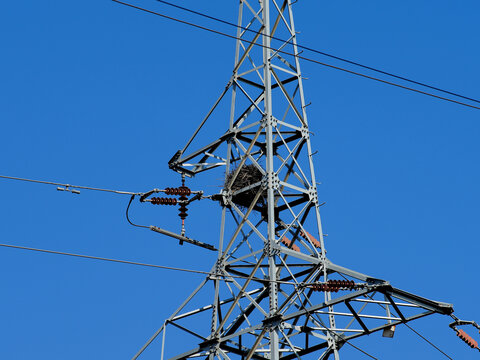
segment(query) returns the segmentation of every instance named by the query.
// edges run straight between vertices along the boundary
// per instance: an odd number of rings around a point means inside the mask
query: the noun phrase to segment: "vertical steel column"
[[[267,201],[268,233],[266,249],[268,259],[269,279],[274,281],[269,282],[269,315],[272,316],[276,315],[278,308],[278,286],[276,282],[277,278],[277,270],[275,262],[275,255],[274,248],[276,239],[275,228],[275,194],[274,181],[276,174],[274,169],[273,130],[273,117],[271,71],[271,62],[270,11],[270,0],[262,0],[263,38],[264,97],[264,109],[265,115],[264,122],[265,126],[266,158],[266,179]],[[279,360],[279,339],[278,330],[274,324],[268,324],[269,328],[270,342],[270,360]]]
[[[302,113],[305,125],[308,127],[308,122],[305,102],[304,97],[303,82],[301,74],[300,65],[297,43],[294,19],[291,0],[288,0],[288,7],[290,22],[290,27],[292,31],[292,41],[295,57],[295,64],[298,74],[299,90],[302,109]],[[318,201],[314,205],[314,207],[318,230],[318,235],[321,246],[321,257],[324,262],[326,259],[326,253],[325,246]],[[310,138],[307,138],[306,143],[307,145],[308,159],[310,170],[310,174],[312,181],[312,186],[316,194],[316,198],[318,199],[314,166],[312,157],[313,157]],[[329,340],[330,346],[333,348],[334,360],[340,360],[339,354],[335,340],[330,333],[326,333]],[[330,328],[336,328],[336,323],[334,315],[329,315],[329,322]],[[328,280],[328,276],[326,266],[323,266],[323,277],[325,282]],[[325,291],[325,301],[331,301],[331,293]],[[329,311],[333,314],[334,308],[329,306]]]

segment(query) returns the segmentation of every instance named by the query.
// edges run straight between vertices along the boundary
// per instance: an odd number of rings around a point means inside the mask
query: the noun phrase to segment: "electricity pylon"
[[[135,360],[160,333],[162,340],[162,358],[183,359],[198,357],[225,359],[256,359],[287,360],[296,358],[339,359],[339,350],[350,340],[382,330],[385,337],[392,337],[397,325],[435,313],[448,315],[454,311],[452,305],[434,301],[394,288],[390,283],[332,263],[327,256],[320,218],[320,209],[302,81],[291,0],[240,0],[234,70],[226,87],[185,147],[168,162],[171,169],[189,177],[205,172],[222,172],[225,176],[223,191],[211,199],[218,201],[222,208],[217,260],[210,273],[137,354]],[[222,132],[205,145],[205,125],[211,123]],[[169,337],[182,341],[185,349],[169,348]],[[230,108],[222,107],[228,94],[232,97]],[[198,143],[196,150],[186,151]]]

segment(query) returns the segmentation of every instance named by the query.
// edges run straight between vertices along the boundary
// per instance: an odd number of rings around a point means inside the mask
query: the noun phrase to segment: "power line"
[[[200,25],[160,13],[117,0],[112,0],[113,2],[155,15],[167,19],[210,32],[219,35],[233,39],[240,40],[258,46],[272,50],[276,52],[296,57],[300,59],[326,67],[345,72],[354,75],[376,81],[385,84],[393,86],[442,100],[464,106],[480,110],[480,107],[469,104],[420,90],[389,81],[381,79],[343,68],[329,64],[316,60],[282,50],[271,47],[251,41],[213,29]]]
[[[409,325],[405,322],[403,324],[420,337],[432,346],[449,359],[452,360],[453,360],[452,358],[439,348],[430,341],[415,330]],[[381,304],[378,305],[384,309],[387,309]],[[373,299],[371,296],[367,295],[367,297],[373,300]]]
[[[100,257],[93,256],[80,254],[70,253],[63,252],[43,249],[27,247],[15,245],[7,244],[0,244],[1,247],[11,248],[39,252],[66,256],[83,258],[87,259],[105,261],[147,267],[178,271],[208,275],[211,273],[205,271],[195,270],[173,267],[152,264],[135,262],[131,261]]]
[[[347,341],[344,342],[346,343],[354,348],[359,351],[363,353],[373,359],[378,360],[379,360],[379,359],[370,354],[358,347]]]
[[[88,255],[72,253],[43,249],[0,243],[0,247],[32,251],[37,252],[59,255],[82,258],[86,259],[103,261],[126,264],[160,269],[177,271],[200,274],[215,277],[216,280],[229,281],[227,277],[242,279],[248,279],[248,277],[244,276],[228,274],[228,275],[215,274],[205,271],[158,265],[124,260],[100,257]],[[281,283],[287,285],[295,285],[293,282],[278,280],[258,279],[254,278],[252,280],[256,281]],[[222,276],[226,278],[224,279],[217,277]]]
[[[305,50],[353,65],[379,73],[385,75],[401,80],[444,93],[478,103],[480,103],[480,100],[475,99],[427,84],[385,71],[344,58],[328,53],[306,46],[300,44],[296,44],[297,47]],[[156,1],[169,6],[206,18],[249,32],[256,33],[257,31],[236,24],[217,17],[212,16],[195,10],[162,0],[154,0]],[[288,44],[293,44],[292,40],[287,40],[270,35],[269,38]]]
[[[441,353],[446,357],[451,360],[455,360],[452,358],[443,351],[438,347],[414,329],[406,323],[403,325],[405,325],[412,331],[429,344]]]
[[[380,360],[359,347],[355,345],[354,345],[349,341],[339,336],[337,333],[330,329],[328,327],[321,318],[317,316],[314,320],[319,322],[332,336],[337,337],[339,341],[342,341],[347,344],[351,346],[355,349],[375,360]],[[303,302],[301,300],[300,305],[308,314],[308,311]]]
[[[403,324],[409,328],[412,331],[428,343],[444,355],[448,358],[452,360],[454,360],[435,345],[415,330],[405,322]],[[372,300],[374,300],[372,296],[367,294],[365,296]],[[386,310],[386,307],[381,304],[377,304],[383,309]],[[340,274],[344,279],[347,279],[344,275]],[[455,316],[451,315],[453,317],[451,318],[457,319]]]
[[[29,182],[45,184],[59,186],[63,186],[67,189],[57,189],[60,190],[68,190],[69,188],[89,190],[96,191],[107,192],[125,195],[140,195],[143,193],[137,193],[115,190],[107,189],[90,187],[74,185],[62,183],[46,181],[35,180],[31,179],[14,177],[8,176],[0,175],[0,178],[11,180],[23,181],[24,182]]]

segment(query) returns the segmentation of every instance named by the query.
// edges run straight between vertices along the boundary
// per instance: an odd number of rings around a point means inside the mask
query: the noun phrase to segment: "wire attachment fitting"
[[[57,191],[63,191],[70,192],[74,194],[80,194],[80,191],[75,189],[70,189],[69,186],[71,185],[66,184],[65,187],[57,187]]]
[[[470,347],[473,349],[477,349],[479,352],[480,350],[477,340],[476,342],[470,335],[468,335],[464,330],[456,328],[459,326],[470,325],[476,328],[479,332],[480,334],[480,325],[473,321],[469,321],[461,320],[455,317],[454,316],[455,321],[450,324],[449,323],[449,327],[453,329],[456,333],[459,338],[463,341]]]

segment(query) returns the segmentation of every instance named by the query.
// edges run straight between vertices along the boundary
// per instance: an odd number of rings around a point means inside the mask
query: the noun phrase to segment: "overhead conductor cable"
[[[136,262],[132,261],[109,258],[80,254],[72,253],[43,249],[29,247],[9,244],[4,244],[0,243],[0,247],[44,253],[56,255],[61,255],[86,259],[95,260],[140,266],[161,269],[185,272],[205,275],[210,276],[215,276],[217,280],[229,281],[228,279],[224,279],[218,278],[219,274],[213,274],[210,272],[205,271],[182,268],[167,266],[145,263]],[[296,285],[293,283],[288,281],[276,280],[261,279],[262,282],[274,282],[283,284],[288,285]],[[242,279],[247,279],[248,277],[239,275],[235,275],[229,274],[228,277]],[[253,280],[259,281],[259,279],[255,279]]]
[[[249,44],[269,49],[275,52],[296,57],[305,61],[344,72],[361,77],[414,92],[449,102],[479,110],[480,110],[480,107],[427,92],[375,77],[329,64],[323,62],[286,51],[258,43],[254,41],[250,41],[237,36],[233,35],[187,21],[150,10],[128,3],[117,0],[111,0],[114,2],[167,19],[200,29],[219,35],[233,39],[240,40]],[[459,96],[457,94],[438,89],[438,91],[446,92],[455,96]],[[472,99],[462,96],[459,97],[471,100],[471,101],[480,102],[479,100]],[[427,86],[433,89],[435,87]]]
[[[79,191],[71,190],[72,189],[80,189],[96,191],[107,192],[124,195],[139,195],[142,193],[136,193],[124,191],[115,190],[99,188],[89,187],[85,186],[73,185],[64,183],[36,180],[24,178],[14,177],[10,176],[0,175],[0,178],[19,181],[37,183],[51,185],[59,186],[63,186],[64,188],[57,187],[57,190],[62,191],[69,191],[76,194],[80,193]]]
[[[69,191],[76,194],[80,193],[79,191],[73,189],[83,189],[87,190],[107,192],[124,195],[131,195],[129,203],[127,207],[126,214],[127,221],[133,226],[147,228],[155,232],[177,239],[181,242],[185,242],[208,249],[209,250],[214,251],[218,250],[214,246],[172,232],[155,226],[146,226],[135,224],[131,221],[130,221],[128,212],[132,201],[136,196],[140,196],[142,201],[151,194],[159,192],[163,192],[168,195],[185,194],[197,194],[193,197],[196,199],[204,193],[201,191],[192,191],[186,187],[159,189],[155,189],[146,193],[138,193],[123,191],[90,187],[54,182],[37,180],[0,175],[0,178],[28,182],[59,186],[63,186],[65,188],[56,188],[60,191]],[[159,200],[163,198],[155,198],[152,203],[156,204],[158,199],[158,204],[163,203],[168,203],[174,205],[172,201]]]
[[[297,43],[295,44],[298,48],[331,58],[340,61],[372,71],[414,84],[451,95],[478,103],[480,103],[480,100],[475,99],[430,85],[382,70],[347,59],[309,47]],[[240,29],[247,32],[256,33],[256,31],[252,29],[238,25],[220,18],[209,15],[198,11],[162,0],[154,0],[158,2],[199,16]],[[266,36],[270,38],[287,44],[293,44],[292,40],[287,40],[271,35]]]

